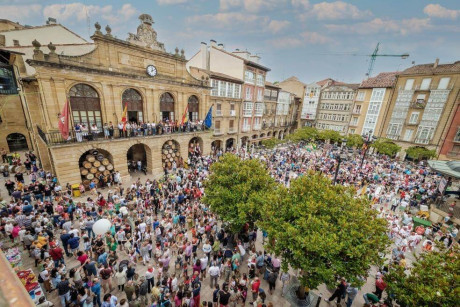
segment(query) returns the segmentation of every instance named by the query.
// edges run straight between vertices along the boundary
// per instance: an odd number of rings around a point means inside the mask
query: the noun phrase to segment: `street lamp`
[[[371,130],[367,133],[362,135],[363,140],[364,144],[363,143],[364,149],[364,150],[361,162],[360,168],[362,168],[364,163],[365,158],[368,150],[371,144],[374,143],[377,138],[378,137],[372,136],[373,130]]]
[[[337,182],[337,179],[340,167],[341,162],[346,160],[348,156],[344,149],[345,147],[346,149],[346,144],[347,140],[345,138],[342,140],[341,149],[339,153],[338,151],[335,155],[335,159],[337,160],[337,165],[334,177],[334,186]]]

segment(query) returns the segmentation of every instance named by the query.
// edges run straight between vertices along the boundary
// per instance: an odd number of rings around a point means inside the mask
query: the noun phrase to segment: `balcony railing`
[[[406,120],[405,125],[410,126],[415,126],[419,124],[416,122],[407,121]]]
[[[230,116],[234,117],[235,115],[236,117],[236,111],[234,110],[230,110]]]
[[[216,110],[216,116],[222,116],[222,110]]]
[[[358,125],[358,123],[356,122],[350,122],[349,125],[351,127],[357,127]]]
[[[255,124],[253,128],[253,130],[260,130],[261,129],[261,125],[259,124]]]
[[[426,105],[426,104],[425,100],[416,100],[418,101],[411,102],[410,105],[411,108],[420,109],[424,109]]]
[[[184,127],[176,127],[164,125],[158,125],[153,129],[145,129],[140,128],[136,129],[126,129],[126,131],[120,130],[117,128],[112,131],[108,131],[108,136],[102,131],[92,133],[90,132],[83,132],[69,131],[69,138],[65,140],[60,132],[53,132],[45,133],[37,124],[37,130],[40,137],[48,146],[61,145],[75,143],[98,142],[106,140],[129,138],[152,137],[160,137],[164,135],[179,134],[198,132],[209,130],[204,124],[191,124]]]
[[[361,114],[361,109],[357,110],[355,108],[352,112],[352,114],[356,114],[357,115]]]
[[[387,138],[394,140],[399,140],[400,136],[398,135],[393,135],[389,134],[388,133]]]
[[[237,132],[235,128],[232,127],[228,129],[228,133],[230,134],[235,133]]]
[[[242,129],[243,132],[246,132],[250,130],[250,126],[243,126]]]
[[[222,133],[222,132],[220,128],[214,128],[214,133],[212,134],[217,135],[221,135]]]

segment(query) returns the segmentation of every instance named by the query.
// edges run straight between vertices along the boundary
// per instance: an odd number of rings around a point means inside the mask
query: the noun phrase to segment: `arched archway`
[[[277,138],[278,135],[278,131],[274,131],[273,133],[273,137],[276,138]]]
[[[132,173],[138,171],[143,171],[144,169],[150,173],[152,169],[151,162],[151,151],[149,147],[144,144],[140,143],[132,146],[128,149],[127,153],[128,171]],[[139,160],[141,162],[139,170]]]
[[[258,137],[261,138],[265,138],[265,134],[263,133]]]
[[[69,97],[72,113],[72,118],[74,123],[79,123],[86,126],[90,130],[91,125],[96,124],[100,131],[102,131],[102,119],[100,101],[99,95],[97,91],[92,87],[86,84],[80,83],[73,86],[69,91]]]
[[[193,95],[188,98],[188,117],[190,121],[197,121],[199,118],[199,101],[197,96]]]
[[[258,138],[258,136],[256,135],[252,135],[252,139],[254,140]]]
[[[225,151],[233,151],[235,148],[235,140],[234,138],[230,138],[226,140],[225,147]]]
[[[267,137],[271,137],[272,133],[270,130],[267,134]]]
[[[105,150],[101,149],[91,149],[82,154],[79,159],[79,163],[81,178],[83,183],[86,188],[88,188],[91,181],[93,181],[100,186],[105,185],[110,178],[114,170],[113,157],[111,153]]]
[[[127,120],[131,122],[137,122],[135,123],[143,122],[143,102],[141,94],[136,90],[132,88],[128,88],[123,92],[122,97],[123,109],[127,104]]]
[[[282,131],[281,130],[278,134],[278,139],[282,140],[284,137],[284,132]]]
[[[174,166],[174,161],[177,167],[178,166],[182,165],[182,159],[180,153],[180,145],[177,141],[173,140],[168,140],[170,141],[165,142],[162,147],[162,164],[163,168],[170,169]]]
[[[220,140],[216,140],[211,143],[211,147],[215,149],[213,150],[217,150],[222,149],[222,141]]]
[[[166,92],[161,95],[160,100],[160,107],[161,119],[164,121],[173,121],[175,120],[174,113],[174,107],[175,101],[173,95],[168,92]]]
[[[245,136],[241,138],[241,145],[242,147],[246,147],[248,143],[249,139],[249,137]]]
[[[19,133],[10,133],[6,138],[9,150],[11,152],[19,151],[28,150],[28,146],[26,137],[23,134]]]
[[[189,141],[188,150],[189,156],[201,156],[203,148],[203,140],[199,137],[194,137]]]

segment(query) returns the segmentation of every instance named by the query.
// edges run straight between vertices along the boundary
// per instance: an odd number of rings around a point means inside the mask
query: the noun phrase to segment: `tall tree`
[[[355,147],[360,148],[363,146],[363,140],[362,136],[361,136],[357,134],[349,134],[346,138],[347,142],[347,146],[351,147]]]
[[[386,155],[392,157],[399,151],[401,150],[401,147],[396,144],[389,139],[383,138],[378,138],[371,146],[375,148],[375,149],[378,153]]]
[[[332,143],[338,142],[342,140],[342,137],[339,132],[332,130],[321,130],[323,131],[319,131],[318,138],[318,139],[325,140],[330,140],[331,144]]]
[[[448,251],[442,243],[435,250],[421,253],[407,270],[400,266],[391,267],[389,273],[384,277],[388,285],[387,290],[401,306],[436,307],[443,307],[460,306],[460,249],[457,243]]]
[[[377,212],[371,208],[369,201],[364,198],[356,198],[356,191],[352,188],[332,184],[331,180],[318,173],[310,172],[307,176],[303,176],[291,182],[290,189],[280,185],[277,190],[267,196],[260,225],[269,235],[268,249],[281,257],[283,266],[301,270],[300,280],[303,285],[313,289],[324,283],[331,285],[335,283],[337,276],[342,276],[355,285],[363,284],[358,276],[365,276],[371,265],[380,264],[382,260],[378,253],[387,247],[389,240],[386,234],[387,229],[386,221],[377,217]]]
[[[202,201],[209,205],[211,210],[216,213],[223,221],[228,223],[231,230],[235,233],[239,232],[246,223],[253,224],[260,219],[262,207],[266,195],[275,188],[276,184],[275,180],[270,176],[265,166],[261,161],[256,159],[242,160],[237,156],[230,154],[225,154],[220,160],[211,166],[210,175],[205,182],[205,195]]]
[[[434,150],[428,150],[427,148],[418,146],[414,146],[410,147],[405,150],[408,156],[413,159],[417,161],[421,159],[427,159],[436,157],[436,151]]]
[[[296,131],[292,134],[288,136],[288,139],[294,142],[307,141],[313,140],[311,141],[313,141],[317,139],[319,133],[317,129],[313,127],[303,127],[303,128],[295,130]]]

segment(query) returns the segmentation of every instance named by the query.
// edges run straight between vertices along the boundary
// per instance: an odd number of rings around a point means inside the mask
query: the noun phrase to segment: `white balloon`
[[[108,231],[109,231],[111,226],[111,222],[107,219],[100,219],[93,224],[93,231],[96,235],[100,235],[104,234]]]

